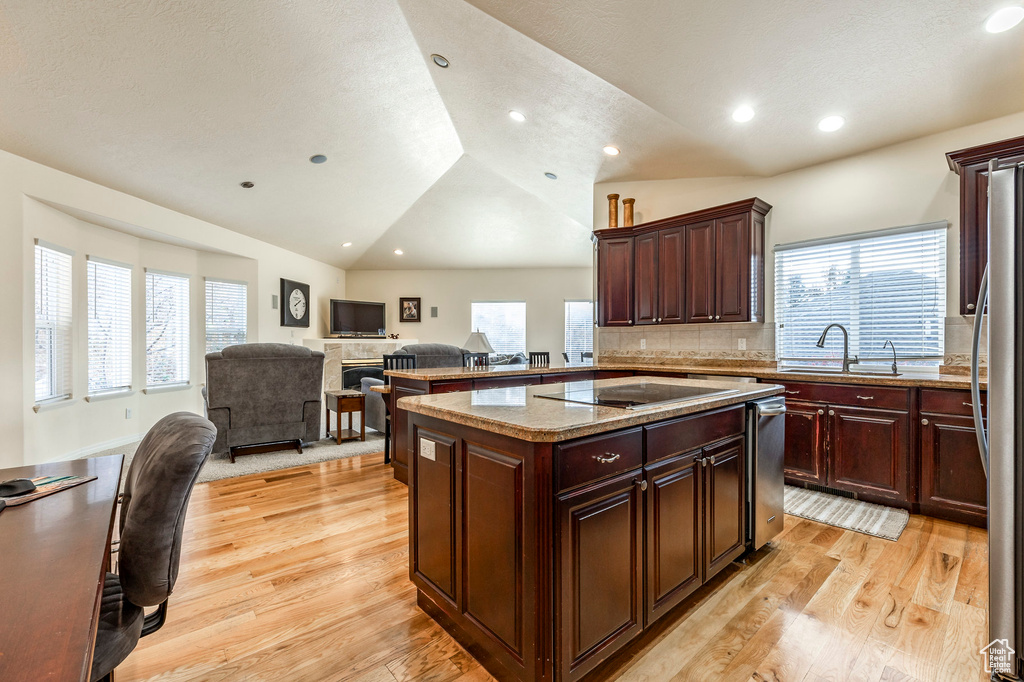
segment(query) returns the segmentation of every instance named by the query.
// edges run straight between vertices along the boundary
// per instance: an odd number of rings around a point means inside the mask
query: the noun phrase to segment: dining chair
[[[549,352],[529,352],[529,365],[550,365],[550,356]]]
[[[593,357],[593,352],[581,352],[581,361],[585,361],[588,359],[592,359]]]
[[[120,538],[117,556],[117,573],[105,573],[95,646],[90,676],[91,682],[112,682],[114,669],[134,650],[140,638],[158,631],[166,621],[169,597],[173,590],[178,573],[184,521],[190,496],[200,471],[212,450],[216,437],[216,429],[210,420],[189,412],[177,412],[164,417],[149,430],[137,449],[125,478],[124,492],[120,497]],[[158,607],[148,615],[143,610],[149,607]]]
[[[569,356],[567,352],[562,352],[563,359],[565,362],[569,362]]]
[[[396,370],[417,369],[417,356],[412,354],[384,354],[382,357],[383,361],[384,377],[384,385],[390,385],[390,377],[385,373],[389,370]],[[392,417],[389,410],[385,409],[385,440],[384,463],[388,464],[391,460],[390,446],[391,440],[391,429]],[[385,407],[389,404],[388,400],[385,400]]]
[[[485,352],[476,353],[470,352],[463,352],[463,366],[470,368],[481,368],[489,366],[489,354]]]

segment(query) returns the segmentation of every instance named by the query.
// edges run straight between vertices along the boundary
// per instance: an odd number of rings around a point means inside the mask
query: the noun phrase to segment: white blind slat
[[[69,397],[71,393],[72,278],[72,258],[70,253],[37,244],[34,248],[35,272],[35,402]]]
[[[526,303],[522,301],[500,301],[498,302],[471,302],[472,331],[480,331],[485,333],[495,353],[526,353]]]
[[[871,357],[885,356],[881,348],[887,339],[894,343],[901,358],[908,358],[918,364],[939,364],[944,348],[946,243],[945,223],[936,223],[934,229],[887,231],[841,241],[828,241],[778,248],[776,252],[775,304],[778,325],[777,350],[780,360],[818,361],[822,364],[842,358],[842,333],[830,333],[823,350],[815,347],[821,332],[829,324],[837,322],[845,326],[850,333],[850,354]]]
[[[565,352],[570,360],[580,360],[582,352],[593,352],[593,301],[565,301]]]
[[[207,279],[205,283],[206,317],[206,353],[217,352],[228,346],[246,343],[247,333],[247,285],[244,283]]]
[[[190,374],[189,349],[189,279],[186,277],[146,270],[146,357],[147,387],[188,383]]]
[[[88,305],[88,390],[90,394],[127,389],[131,387],[132,371],[131,268],[96,259],[90,259],[87,263]]]

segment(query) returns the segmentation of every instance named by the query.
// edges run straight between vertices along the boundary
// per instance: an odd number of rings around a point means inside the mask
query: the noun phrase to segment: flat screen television
[[[385,337],[385,304],[380,302],[372,302],[331,299],[330,304],[330,334],[338,336],[362,336]]]

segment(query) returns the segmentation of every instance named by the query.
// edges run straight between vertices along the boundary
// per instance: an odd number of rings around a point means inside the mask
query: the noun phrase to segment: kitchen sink
[[[788,374],[811,375],[840,376],[870,376],[893,377],[901,376],[901,373],[894,374],[890,371],[878,370],[851,370],[845,372],[839,369],[815,368],[788,368],[778,370],[779,373]]]

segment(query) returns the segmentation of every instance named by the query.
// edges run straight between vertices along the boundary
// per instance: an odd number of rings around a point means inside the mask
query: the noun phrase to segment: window
[[[230,345],[245,344],[247,336],[247,285],[243,283],[206,279],[205,284],[206,310],[205,314],[206,324],[206,353],[217,352]]]
[[[185,276],[146,271],[146,354],[147,386],[153,387],[188,383],[189,379],[189,279]]]
[[[72,256],[69,252],[41,245],[37,242],[35,246],[35,402],[41,402],[71,397],[72,274]]]
[[[130,389],[132,380],[131,268],[89,257],[87,264],[88,324],[88,391],[90,395],[100,393]]]
[[[593,301],[587,301],[565,301],[565,353],[571,359],[578,360],[583,352],[593,352],[593,332],[594,326]]]
[[[777,345],[779,360],[829,365],[842,358],[842,333],[838,330],[830,331],[824,350],[815,346],[826,325],[839,322],[849,330],[849,356],[859,355],[862,362],[891,363],[891,351],[882,349],[885,341],[892,340],[902,361],[922,365],[936,365],[941,362],[944,338],[946,222],[941,222],[858,235],[851,238],[814,241],[776,247],[775,307],[778,326]]]
[[[471,302],[472,331],[480,331],[485,333],[496,354],[526,353],[526,304],[522,301],[502,301],[500,302]]]

